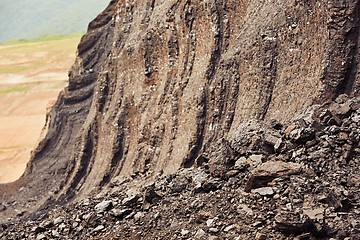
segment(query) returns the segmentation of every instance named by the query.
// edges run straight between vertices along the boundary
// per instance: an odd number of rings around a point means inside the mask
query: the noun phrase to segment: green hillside
[[[10,0],[0,0],[0,42],[3,43],[10,40],[20,39],[35,38],[47,34],[67,34],[75,32],[85,32],[88,24],[94,18],[106,7],[110,0],[80,0],[76,1],[64,0],[49,0],[45,1],[41,0],[20,0],[16,1]]]

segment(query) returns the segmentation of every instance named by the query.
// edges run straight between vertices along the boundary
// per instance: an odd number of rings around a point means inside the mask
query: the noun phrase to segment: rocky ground
[[[0,226],[0,240],[20,239],[232,239],[360,239],[360,166],[360,99],[350,99],[345,95],[341,95],[329,106],[315,106],[309,109],[287,126],[275,122],[268,126],[254,122],[240,125],[236,136],[232,136],[218,144],[217,150],[210,154],[205,153],[197,159],[196,167],[180,169],[176,174],[161,177],[138,188],[135,179],[129,178],[112,184],[103,193],[63,207],[59,206],[49,211],[45,211],[19,221],[12,219]],[[215,161],[226,161],[225,167],[221,169],[212,169]],[[0,205],[0,211],[12,207]]]

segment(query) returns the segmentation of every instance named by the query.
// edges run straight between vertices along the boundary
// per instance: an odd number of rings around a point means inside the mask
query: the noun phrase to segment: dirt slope
[[[69,75],[69,85],[62,92],[48,116],[48,133],[35,151],[23,177],[17,183],[2,186],[0,193],[6,203],[16,199],[13,208],[29,211],[55,203],[61,204],[99,192],[108,185],[130,176],[143,182],[158,175],[175,173],[180,167],[193,167],[204,158],[208,159],[211,174],[218,177],[225,173],[232,157],[229,152],[220,148],[222,142],[231,142],[239,132],[239,126],[252,120],[269,123],[273,120],[285,124],[305,109],[317,103],[326,105],[343,93],[357,97],[360,81],[358,68],[359,52],[359,0],[345,1],[287,1],[283,0],[261,1],[248,1],[217,0],[201,1],[179,0],[163,1],[147,0],[119,1],[113,0],[105,11],[90,24],[88,33],[83,37],[78,47],[78,55]],[[14,216],[14,209],[6,209],[3,216]],[[17,191],[22,186],[22,193]]]

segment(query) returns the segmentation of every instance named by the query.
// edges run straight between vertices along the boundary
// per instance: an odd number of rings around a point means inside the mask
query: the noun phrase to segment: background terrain
[[[0,17],[0,142],[0,183],[14,181],[23,174],[26,164],[30,158],[30,150],[34,149],[39,140],[41,130],[45,123],[45,116],[46,110],[57,97],[60,90],[64,88],[66,84],[68,71],[75,58],[76,48],[82,34],[77,32],[85,32],[89,21],[93,19],[108,4],[108,0],[88,0],[72,1],[64,0],[36,1],[23,0],[19,1],[1,0]]]
[[[96,16],[99,11],[106,7],[109,1],[105,0],[81,0],[77,1],[61,0],[51,0],[47,1],[35,0],[23,0],[19,1],[5,0],[1,0],[0,17],[0,42],[22,38],[32,38],[47,34],[67,34],[75,32],[84,32],[86,29],[87,23]]]
[[[20,177],[24,171],[26,164],[30,158],[30,151],[34,149],[39,140],[41,131],[45,123],[45,116],[47,109],[57,97],[61,89],[63,89],[67,81],[67,72],[75,57],[75,49],[81,37],[77,34],[67,36],[59,37],[38,38],[23,44],[16,44],[0,46],[0,128],[1,135],[0,140],[0,183],[13,181]]]

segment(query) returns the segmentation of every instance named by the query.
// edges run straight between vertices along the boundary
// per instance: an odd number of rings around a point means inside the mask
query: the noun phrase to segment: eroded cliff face
[[[221,141],[228,141],[238,130],[238,126],[251,120],[286,123],[311,105],[328,103],[343,93],[353,96],[358,96],[360,77],[358,65],[359,57],[359,31],[360,1],[297,1],[273,0],[269,1],[223,0],[192,1],[188,0],[135,0],[119,1],[113,0],[104,12],[93,21],[78,47],[78,58],[69,73],[69,85],[60,95],[54,107],[48,115],[47,135],[34,152],[25,174],[15,183],[3,186],[0,193],[5,200],[17,199],[17,208],[31,211],[50,202],[62,202],[86,196],[126,177],[143,180],[162,174],[173,173],[181,167],[196,166],[199,156],[208,156]],[[226,167],[226,161],[219,160],[216,168]],[[13,209],[5,213],[10,215],[14,214]]]

